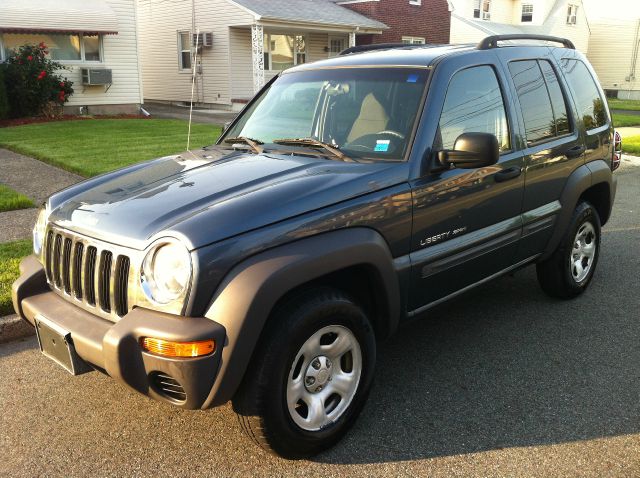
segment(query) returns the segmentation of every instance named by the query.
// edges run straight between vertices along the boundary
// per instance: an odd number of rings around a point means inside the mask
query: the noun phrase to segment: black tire
[[[578,204],[573,214],[568,228],[553,255],[546,260],[537,264],[537,275],[539,283],[544,292],[553,297],[564,299],[570,299],[576,297],[584,292],[592,280],[597,264],[600,250],[601,228],[600,218],[596,209],[589,202],[583,201]],[[578,231],[584,230],[586,224],[590,224],[594,233],[587,234],[595,244],[595,252],[590,264],[588,271],[584,277],[580,277],[571,260],[574,244]]]
[[[324,288],[304,291],[279,307],[269,319],[241,385],[233,400],[233,407],[246,434],[257,444],[269,452],[290,459],[298,459],[312,456],[332,446],[339,441],[354,423],[365,403],[373,380],[376,356],[376,343],[373,329],[363,310],[346,295],[336,290]],[[315,431],[307,431],[296,424],[287,406],[287,386],[291,373],[296,373],[293,364],[304,343],[326,326],[340,326],[348,328],[358,343],[362,357],[360,378],[349,405],[335,421]]]

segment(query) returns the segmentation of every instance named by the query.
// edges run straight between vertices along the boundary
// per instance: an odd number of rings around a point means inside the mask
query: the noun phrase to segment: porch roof
[[[356,12],[340,6],[329,0],[228,0],[231,2],[249,11],[255,15],[255,19],[306,23],[357,28],[376,31],[385,30],[390,28],[383,23],[369,18]]]
[[[1,0],[0,5],[0,32],[18,33],[31,32],[70,33],[110,33],[114,34],[118,32],[118,24],[116,14],[104,0],[40,0],[36,1],[14,0]]]

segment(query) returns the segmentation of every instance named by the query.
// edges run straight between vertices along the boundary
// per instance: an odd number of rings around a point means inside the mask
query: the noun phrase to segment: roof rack
[[[552,42],[561,44],[566,48],[571,49],[575,49],[575,46],[571,40],[564,38],[552,36],[533,34],[507,34],[503,35],[495,35],[484,38],[477,46],[477,50],[484,50],[498,48],[498,41],[517,40],[536,40]]]
[[[426,44],[418,44],[396,43],[382,43],[378,44],[372,44],[355,46],[347,48],[340,52],[340,56],[355,53],[359,53],[369,51],[381,50],[388,49],[411,48],[426,48],[430,47],[441,46],[442,45]]]

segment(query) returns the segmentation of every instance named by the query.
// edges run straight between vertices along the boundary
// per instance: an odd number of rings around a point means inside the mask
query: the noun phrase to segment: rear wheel
[[[299,295],[280,308],[269,321],[264,336],[256,351],[233,403],[243,429],[252,440],[270,452],[289,458],[301,458],[313,455],[335,444],[354,423],[366,400],[374,373],[376,347],[373,330],[362,309],[343,293],[330,289],[316,289]]]
[[[585,291],[593,277],[599,256],[601,228],[599,216],[596,209],[589,202],[581,202],[577,206],[567,231],[557,248],[549,259],[537,265],[537,272],[538,280],[543,290],[550,296],[567,299],[575,297]]]

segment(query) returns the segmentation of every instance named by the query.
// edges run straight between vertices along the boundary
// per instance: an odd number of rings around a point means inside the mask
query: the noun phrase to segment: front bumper
[[[21,276],[12,286],[12,295],[15,311],[33,326],[36,316],[42,316],[70,332],[76,352],[85,361],[135,390],[152,398],[170,403],[186,409],[202,409],[213,387],[219,369],[221,352],[226,340],[226,332],[223,326],[209,319],[197,317],[181,317],[137,307],[115,323],[96,316],[78,307],[52,291],[48,285],[43,267],[33,255],[24,259],[20,265]],[[215,339],[216,349],[213,354],[195,358],[171,358],[154,355],[144,351],[139,344],[142,337],[151,337],[173,341],[191,341]],[[186,400],[176,400],[165,394],[153,378],[156,372],[169,375],[181,384],[186,394]]]

